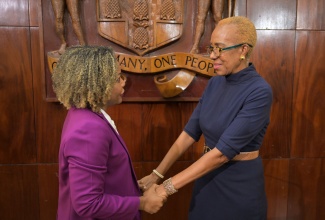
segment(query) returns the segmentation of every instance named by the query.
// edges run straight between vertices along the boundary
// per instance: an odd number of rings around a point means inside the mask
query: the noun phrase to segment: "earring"
[[[241,57],[240,55],[240,60],[244,60],[245,58],[245,56],[243,54]]]

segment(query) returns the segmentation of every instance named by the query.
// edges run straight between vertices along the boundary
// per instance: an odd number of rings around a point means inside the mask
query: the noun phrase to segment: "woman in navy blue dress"
[[[198,104],[183,131],[172,146],[158,167],[149,175],[138,181],[140,186],[144,189],[148,188],[151,184],[158,182],[177,159],[197,141],[204,135],[205,143],[203,156],[190,166],[174,176],[164,181],[156,190],[162,195],[171,195],[190,182],[195,181],[189,213],[189,219],[212,220],[218,219],[225,220],[235,220],[240,219],[255,220],[266,219],[267,205],[264,184],[263,164],[259,152],[269,121],[270,112],[272,101],[272,90],[268,83],[258,74],[253,64],[249,63],[249,59],[256,42],[257,37],[254,24],[245,17],[238,16],[224,19],[220,21],[214,30],[211,37],[211,45],[207,48],[214,65],[214,69],[217,76],[211,78]]]

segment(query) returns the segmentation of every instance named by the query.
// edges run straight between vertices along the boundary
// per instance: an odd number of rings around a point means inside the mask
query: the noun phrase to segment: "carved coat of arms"
[[[186,37],[182,35],[184,29],[184,25],[189,17],[194,18],[184,11],[189,9],[188,4],[185,0],[98,0],[87,2],[87,6],[91,6],[95,4],[96,11],[95,15],[88,18],[87,24],[97,25],[98,35],[107,40],[129,51],[131,53],[124,53],[116,51],[117,59],[122,71],[128,74],[131,80],[128,80],[133,87],[128,88],[133,97],[148,97],[149,101],[152,96],[146,96],[147,91],[159,91],[160,95],[165,98],[175,97],[184,92],[194,80],[198,88],[192,87],[186,100],[191,100],[191,95],[195,96],[195,100],[199,97],[197,94],[202,92],[204,87],[203,84],[207,82],[206,78],[195,77],[197,73],[209,77],[214,76],[213,64],[209,58],[203,54],[188,52],[181,49],[166,53],[155,53],[180,39]],[[56,51],[50,51],[48,54],[48,63],[49,71],[52,72],[61,53]],[[144,85],[138,80],[143,79],[143,75],[152,75],[154,84],[150,83]],[[99,39],[94,35],[89,35],[88,44],[97,44]],[[73,16],[76,20],[80,15]],[[78,5],[75,5],[75,9],[78,9]],[[71,10],[77,12],[79,10]]]
[[[180,38],[182,34],[183,26],[184,4],[184,0],[97,0],[97,9],[98,31],[101,36],[122,46],[141,56],[142,56],[149,52],[165,45]]]

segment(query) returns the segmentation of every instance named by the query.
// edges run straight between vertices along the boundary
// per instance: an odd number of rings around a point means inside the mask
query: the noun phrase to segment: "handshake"
[[[140,188],[143,192],[143,196],[140,197],[140,204],[139,209],[151,214],[153,214],[159,211],[163,205],[167,200],[168,194],[163,184],[159,185],[155,184],[160,180],[158,176],[153,173],[147,176],[146,176],[140,180],[138,180],[138,184]]]

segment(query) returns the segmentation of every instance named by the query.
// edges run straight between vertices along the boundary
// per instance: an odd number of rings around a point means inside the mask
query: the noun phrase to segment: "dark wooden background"
[[[294,220],[303,219],[308,220],[325,219],[325,134],[325,14],[325,0],[237,0],[236,14],[249,17],[255,24],[258,31],[258,44],[252,58],[258,70],[272,86],[274,94],[270,125],[262,149],[262,155],[265,168],[266,188],[268,200],[268,219],[277,220],[287,219]],[[58,48],[59,44],[57,36],[48,36],[43,27],[49,25],[53,27],[53,23],[47,23],[51,15],[50,0],[0,0],[0,173],[0,218],[4,220],[51,220],[56,218],[57,196],[57,156],[62,124],[67,111],[58,103],[46,101],[45,59],[44,48],[48,46]],[[108,110],[129,148],[137,175],[141,177],[151,172],[157,165],[181,131],[197,102],[125,102]],[[171,197],[159,213],[152,215],[144,214],[144,219],[187,219],[187,215],[192,185],[190,184]],[[173,175],[195,161],[201,154],[202,139],[177,162],[166,176]],[[43,45],[44,37],[51,38],[51,45]],[[82,0],[82,5],[93,4],[94,0]],[[193,0],[185,2],[195,8],[197,3]],[[207,19],[207,26],[212,28],[211,20]],[[190,26],[195,24],[193,20],[184,24]],[[92,8],[83,8],[83,14]],[[209,32],[203,40],[208,40]]]

